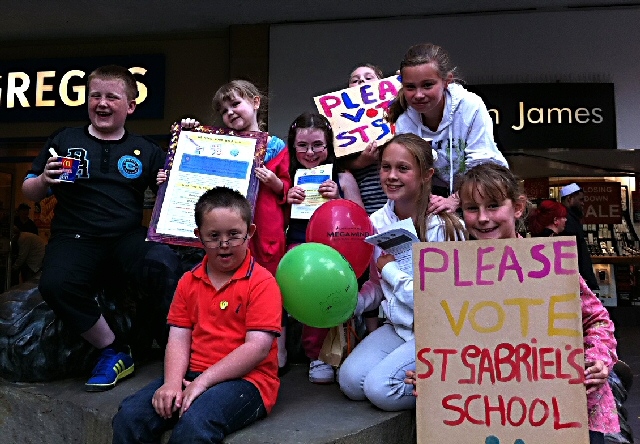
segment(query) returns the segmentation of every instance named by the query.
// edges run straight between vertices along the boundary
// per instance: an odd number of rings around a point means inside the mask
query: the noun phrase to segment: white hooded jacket
[[[493,135],[493,123],[484,103],[480,97],[465,89],[461,84],[451,83],[445,91],[445,106],[442,120],[436,131],[432,131],[422,123],[421,115],[410,106],[396,121],[396,133],[412,133],[424,138],[432,138],[432,148],[439,154],[435,163],[434,185],[448,187],[450,195],[453,191],[453,186],[456,177],[475,165],[488,161],[492,161],[508,167],[506,160],[502,154],[497,148]]]
[[[379,247],[375,247],[370,267],[370,278],[363,286],[359,292],[357,305],[354,315],[359,316],[365,311],[374,309],[382,305],[387,321],[391,323],[399,336],[408,341],[415,337],[413,330],[414,314],[413,277],[400,270],[395,261],[387,263],[379,274],[377,270],[376,263],[382,252]],[[400,221],[394,211],[394,201],[388,200],[385,205],[370,216],[375,232],[381,232],[385,226]],[[427,242],[433,242],[446,241],[445,221],[438,215],[429,215],[427,222]],[[458,233],[458,240],[464,239],[463,233]]]

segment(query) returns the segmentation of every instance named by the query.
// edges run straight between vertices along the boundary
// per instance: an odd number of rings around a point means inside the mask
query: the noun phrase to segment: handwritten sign
[[[576,244],[572,237],[552,237],[464,242],[414,243],[414,277],[417,386],[417,443],[449,442],[454,443],[585,444],[589,442],[588,433],[586,391],[583,382],[584,360]]]
[[[327,117],[332,126],[334,133],[334,145],[336,157],[341,157],[346,155],[363,151],[369,143],[375,141],[381,144],[393,136],[394,130],[384,118],[384,111],[396,96],[401,86],[398,75],[374,82],[349,88],[315,97],[314,101],[319,113]]]

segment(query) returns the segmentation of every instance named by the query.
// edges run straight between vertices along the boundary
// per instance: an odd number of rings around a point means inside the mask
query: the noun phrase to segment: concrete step
[[[336,384],[326,385],[314,385],[307,380],[307,365],[291,365],[291,371],[282,378],[278,401],[271,414],[265,419],[227,437],[224,443],[233,444],[323,444],[327,443],[350,444],[369,444],[386,443],[409,444],[415,442],[415,411],[383,412],[373,407],[367,402],[353,402],[343,396]],[[120,383],[111,391],[100,393],[88,393],[84,391],[84,380],[73,379],[44,383],[12,383],[0,380],[0,434],[3,443],[30,444],[56,444],[65,443],[108,444],[112,440],[111,420],[122,400],[162,374],[162,362],[156,361],[137,367],[135,376]]]

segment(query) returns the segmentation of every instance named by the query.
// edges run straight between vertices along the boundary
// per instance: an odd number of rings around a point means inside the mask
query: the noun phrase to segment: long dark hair
[[[312,112],[304,112],[297,117],[291,124],[289,129],[287,143],[289,155],[289,169],[290,177],[293,179],[297,170],[305,167],[297,160],[295,142],[298,129],[318,129],[324,132],[326,142],[327,158],[322,164],[334,164],[332,179],[338,184],[338,167],[336,165],[336,159],[333,141],[334,140],[333,131],[329,122],[325,117],[318,113]]]

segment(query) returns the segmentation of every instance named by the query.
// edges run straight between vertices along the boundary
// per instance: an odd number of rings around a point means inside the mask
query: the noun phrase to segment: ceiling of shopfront
[[[577,11],[583,9],[640,7],[640,1],[619,0],[392,0],[238,0],[231,2],[204,0],[112,0],[106,1],[60,0],[53,1],[25,0],[6,2],[0,15],[0,40],[6,45],[23,45],[31,41],[116,38],[125,38],[177,34],[223,32],[231,25],[271,23],[275,24],[306,22],[387,18],[405,18],[444,15],[538,11]],[[535,176],[580,176],[630,174],[640,170],[640,152],[615,150],[541,150],[506,154],[510,164],[518,173],[529,172]]]
[[[0,16],[0,40],[4,42],[44,39],[66,39],[93,37],[134,36],[179,33],[205,32],[226,29],[229,25],[367,19],[387,17],[403,18],[439,15],[483,13],[516,11],[549,11],[638,6],[640,2],[629,0],[397,0],[246,0],[227,1],[197,0],[114,0],[102,1],[68,0],[45,1],[37,0],[5,1]]]

